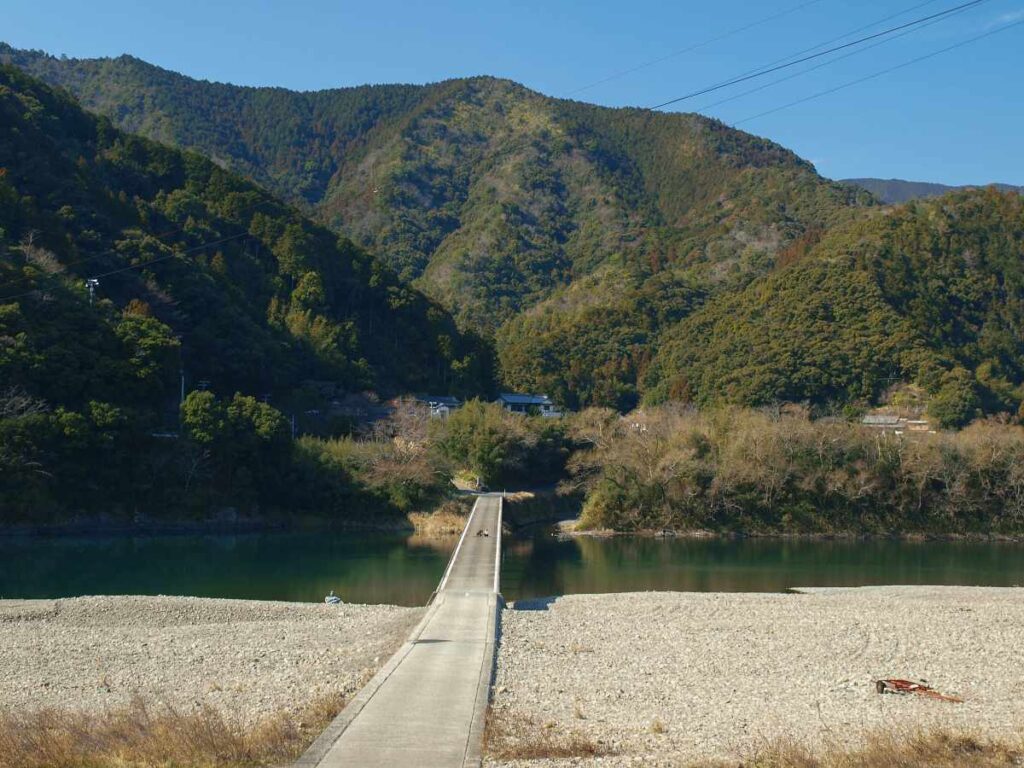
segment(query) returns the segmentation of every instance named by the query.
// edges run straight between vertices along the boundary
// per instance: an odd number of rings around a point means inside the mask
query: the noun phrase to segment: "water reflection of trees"
[[[661,590],[681,591],[778,592],[797,586],[856,586],[890,584],[980,584],[1010,586],[1024,583],[1024,545],[1008,543],[766,539],[668,539],[647,537],[581,538],[559,539],[547,534],[539,534],[507,548],[502,585],[507,599],[563,594]]]
[[[413,533],[406,540],[406,546],[410,549],[425,549],[450,557],[458,543],[461,535],[433,535]]]
[[[197,536],[117,536],[34,538],[0,537],[0,597],[41,598],[93,594],[169,594],[256,599],[319,601],[332,588],[347,601],[415,605],[423,604],[439,582],[456,540],[341,532]],[[686,591],[780,591],[792,586],[854,586],[870,584],[961,584],[1007,586],[1024,585],[1024,545],[1012,543],[723,539],[698,540],[632,537],[560,539],[543,530],[505,538],[501,584],[506,598],[541,597],[568,593],[661,590]]]
[[[257,534],[230,536],[69,537],[0,541],[0,596],[32,598],[58,597],[88,594],[161,594],[279,600],[320,601],[332,588],[348,602],[420,605],[427,600],[440,579],[454,544],[437,541],[427,544],[409,541],[406,537],[337,532]]]

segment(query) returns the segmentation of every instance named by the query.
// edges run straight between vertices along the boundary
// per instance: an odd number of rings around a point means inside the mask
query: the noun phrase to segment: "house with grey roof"
[[[906,432],[926,433],[935,434],[928,419],[909,418],[895,414],[885,413],[872,413],[864,416],[861,421],[862,425],[877,430],[899,434]]]
[[[895,430],[899,428],[902,420],[898,415],[886,414],[879,414],[868,414],[863,417],[861,422],[864,426],[886,430]]]
[[[562,412],[552,400],[545,395],[524,394],[516,393],[501,393],[496,401],[508,412],[525,414],[536,413],[543,417],[554,418],[562,416]]]

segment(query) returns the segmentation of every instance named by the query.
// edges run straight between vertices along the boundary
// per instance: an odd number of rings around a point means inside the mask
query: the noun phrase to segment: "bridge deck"
[[[401,649],[342,712],[296,765],[326,768],[387,766],[391,767],[454,768],[479,764],[483,727],[494,656],[498,616],[498,576],[500,569],[501,498],[480,496],[458,546],[425,617]],[[485,530],[489,536],[476,535]]]

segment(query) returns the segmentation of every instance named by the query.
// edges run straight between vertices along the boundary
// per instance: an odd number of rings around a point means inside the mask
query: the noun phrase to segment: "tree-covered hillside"
[[[44,291],[70,291],[69,300],[84,293],[83,279],[100,276],[96,312],[108,306],[152,317],[184,340],[183,360],[190,375],[211,382],[214,389],[281,393],[303,377],[336,379],[351,390],[408,391],[425,387],[476,392],[487,386],[481,349],[457,332],[445,312],[408,287],[362,249],[313,224],[255,186],[205,160],[117,131],[105,120],[86,115],[73,101],[8,67],[1,70],[3,120],[0,129],[3,164],[1,225],[6,250],[0,298],[15,294],[22,311],[53,305]]]
[[[315,211],[320,221],[374,252],[402,277],[452,312],[458,324],[492,340],[504,385],[549,394],[568,407],[603,405],[627,411],[642,400],[680,399],[705,404],[725,401],[750,405],[790,401],[866,407],[903,382],[921,385],[944,423],[959,423],[978,412],[1016,411],[1021,400],[1020,199],[993,191],[974,191],[885,211],[865,191],[821,178],[810,164],[775,144],[700,116],[601,107],[549,98],[508,81],[482,77],[418,86],[380,86],[305,93],[198,82],[133,59],[70,60],[5,48],[0,56],[78,94],[87,106],[120,124],[194,149]],[[452,377],[479,360],[462,347],[446,354]]]
[[[693,278],[716,285],[741,283],[770,269],[776,253],[794,240],[833,223],[869,196],[821,179],[808,164],[777,145],[696,115],[655,114],[644,110],[615,110],[549,98],[507,81],[482,77],[423,86],[382,86],[303,93],[198,82],[125,56],[116,59],[72,60],[5,48],[0,57],[76,94],[86,107],[107,115],[121,127],[196,150],[292,199],[315,206],[322,221],[367,247],[457,315],[462,325],[491,335],[511,319],[591,273],[616,274],[605,266],[622,266],[636,291],[654,274],[670,269],[688,285]],[[526,384],[530,378],[505,362],[512,380]]]
[[[0,67],[0,473],[26,505],[25,488],[37,488],[41,500],[56,487],[85,501],[105,473],[130,475],[162,456],[159,433],[177,429],[182,372],[188,389],[206,386],[212,396],[254,395],[275,404],[288,403],[307,380],[331,381],[341,390],[482,392],[490,389],[489,352],[483,344],[458,332],[451,317],[354,244],[314,224],[252,184],[202,158],[123,133],[104,119],[87,114],[71,98],[10,67]],[[212,436],[233,423],[240,446],[247,429],[278,436],[280,414],[244,397],[225,412],[194,407],[192,414],[220,414],[206,431]],[[120,480],[109,480],[107,500],[119,499]],[[159,482],[126,479],[134,494],[141,485]],[[0,493],[8,510],[13,497]],[[87,280],[98,279],[90,296]]]
[[[1017,412],[1024,397],[1024,197],[991,189],[960,193],[883,212],[831,232],[808,255],[737,292],[719,297],[666,332],[647,375],[647,400],[681,399],[705,404],[723,402],[757,405],[786,401],[809,401],[817,404],[874,403],[889,386],[902,382],[919,384],[930,397],[929,411],[941,424],[962,425],[982,412]]]
[[[128,55],[112,59],[81,60],[52,57],[37,51],[20,51],[0,42],[0,63],[14,64],[50,84],[66,87],[87,109],[109,117],[119,128],[168,144],[200,152],[226,168],[253,179],[267,189],[293,203],[317,204],[323,197],[347,147],[380,120],[400,115],[419,102],[422,88],[414,86],[374,86],[305,93],[276,88],[247,88],[195,80],[160,68]]]

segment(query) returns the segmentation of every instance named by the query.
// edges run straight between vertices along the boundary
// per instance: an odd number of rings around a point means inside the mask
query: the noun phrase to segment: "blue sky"
[[[292,2],[97,0],[4,0],[0,39],[17,46],[77,57],[132,55],[193,77],[249,85],[274,85],[306,90],[366,83],[426,82],[481,73],[508,77],[544,93],[613,106],[651,106],[745,72],[899,12],[908,12],[862,35],[956,6],[965,0],[680,0],[676,2],[541,0],[500,3],[463,0],[368,2],[297,0]],[[1020,151],[1024,95],[1019,82],[1024,62],[1024,24],[844,91],[739,124],[742,129],[774,139],[810,160],[828,177],[881,176],[959,184],[999,181],[1024,185],[1024,152]],[[730,124],[1024,19],[1024,0],[987,0],[951,19],[726,104],[708,105],[768,81],[756,81],[668,108],[706,112]],[[788,14],[683,54],[671,54],[786,10]],[[663,57],[667,59],[584,90],[587,85]]]

